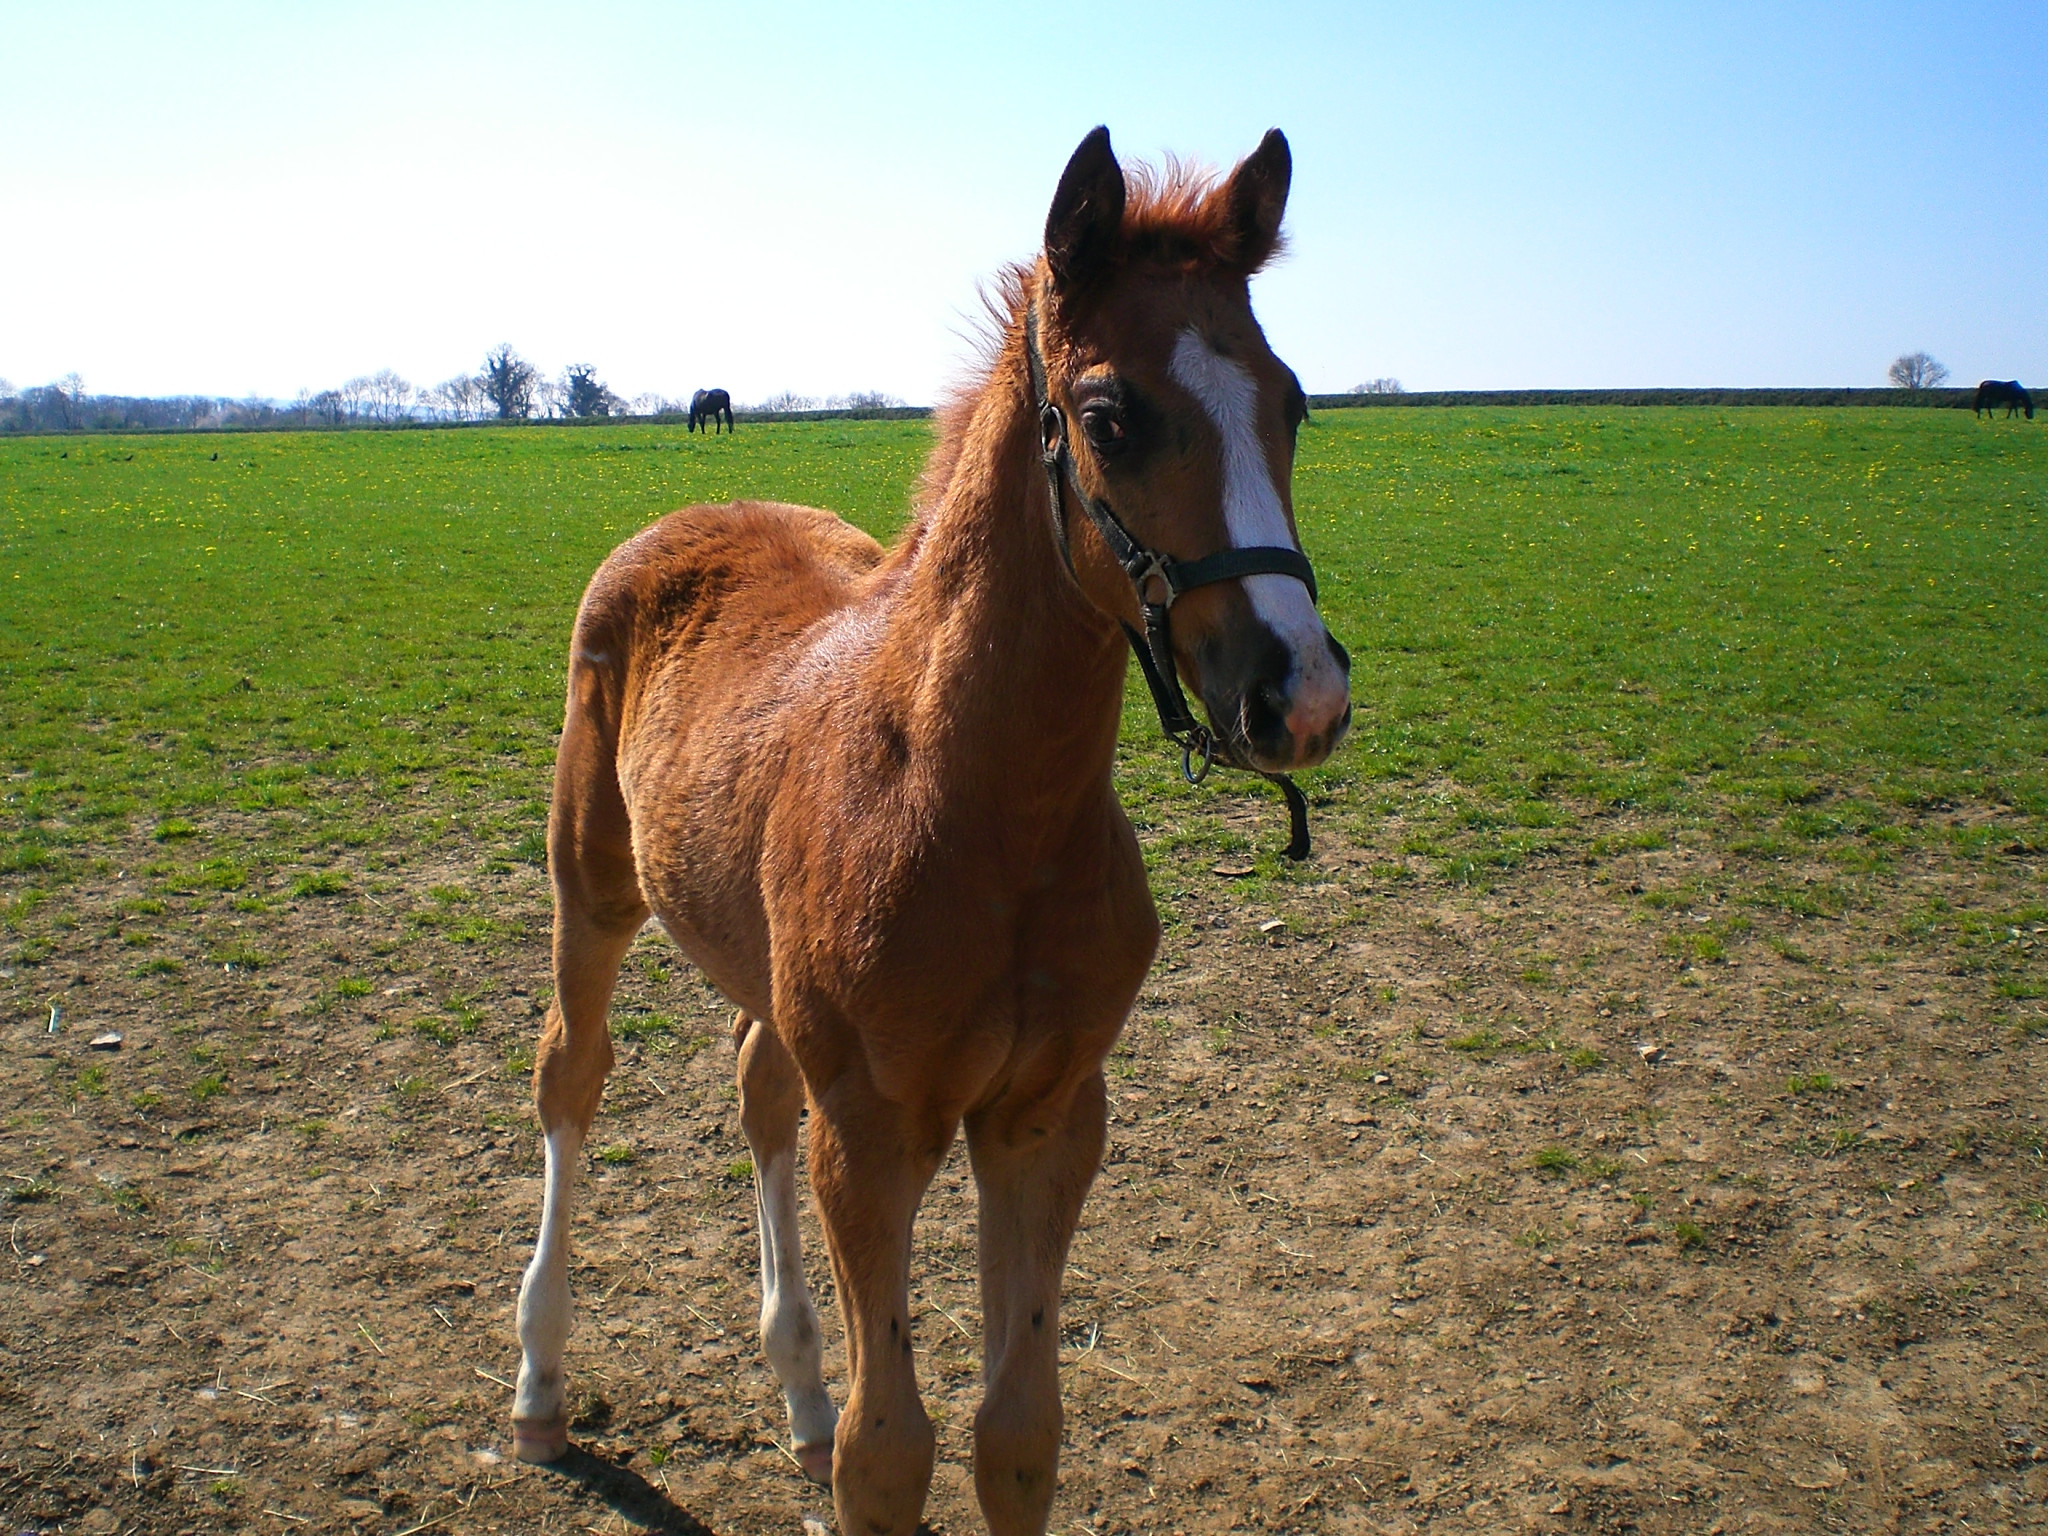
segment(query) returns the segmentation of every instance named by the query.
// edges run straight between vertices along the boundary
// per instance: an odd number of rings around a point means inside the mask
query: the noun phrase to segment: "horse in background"
[[[2016,381],[1984,380],[1978,385],[1973,404],[1973,416],[1989,411],[1995,415],[1998,407],[2004,405],[2008,420],[2018,411],[2023,411],[2026,419],[2031,420],[2035,414],[2029,393]]]
[[[722,417],[724,430],[732,431],[734,423],[729,391],[721,389],[697,390],[692,397],[689,413],[689,431],[696,432],[701,425],[706,430],[716,430]]]

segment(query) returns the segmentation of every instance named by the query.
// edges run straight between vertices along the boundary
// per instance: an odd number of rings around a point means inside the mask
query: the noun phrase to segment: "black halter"
[[[1262,771],[1243,761],[1192,713],[1179,682],[1170,635],[1170,608],[1177,597],[1192,588],[1257,574],[1281,574],[1303,581],[1313,601],[1318,590],[1312,566],[1299,549],[1275,546],[1226,549],[1192,561],[1180,561],[1139,543],[1106,503],[1089,494],[1075,475],[1063,411],[1050,398],[1047,371],[1039,345],[1036,303],[1026,308],[1025,337],[1031,388],[1039,412],[1042,456],[1047,478],[1055,539],[1069,571],[1073,571],[1065,503],[1067,483],[1136,590],[1144,623],[1143,634],[1121,620],[1154,702],[1164,734],[1182,749],[1182,773],[1190,784],[1199,784],[1215,764],[1255,773],[1279,786],[1286,800],[1291,824],[1286,857],[1302,861],[1310,852],[1306,799],[1288,774]]]

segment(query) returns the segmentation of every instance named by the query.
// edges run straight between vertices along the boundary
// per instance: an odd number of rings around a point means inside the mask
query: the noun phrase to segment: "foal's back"
[[[614,550],[591,579],[574,629],[574,661],[621,665],[620,681],[635,697],[647,698],[657,677],[664,692],[743,683],[726,669],[772,667],[814,626],[858,598],[884,552],[876,541],[827,511],[783,503],[737,500],[723,505],[697,505],[669,514]]]
[[[820,691],[801,686],[797,675],[871,604],[883,550],[872,538],[825,511],[780,503],[746,501],[689,507],[666,516],[614,551],[591,580],[578,614],[572,649],[570,713],[587,716],[594,744],[608,759],[629,824],[640,887],[670,931],[739,1003],[765,1010],[765,931],[753,875],[764,820],[804,732],[801,716],[821,705]],[[674,855],[690,849],[687,868]]]

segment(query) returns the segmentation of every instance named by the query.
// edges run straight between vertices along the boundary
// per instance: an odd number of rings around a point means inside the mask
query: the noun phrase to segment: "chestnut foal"
[[[976,1491],[993,1532],[1042,1532],[1056,1483],[1060,1274],[1106,1138],[1102,1065],[1154,955],[1159,928],[1136,839],[1111,785],[1129,642],[1155,608],[1167,658],[1204,701],[1222,760],[1274,774],[1322,761],[1349,724],[1348,660],[1317,616],[1290,509],[1291,463],[1305,396],[1252,317],[1246,281],[1275,251],[1291,170],[1286,140],[1276,131],[1221,184],[1182,172],[1126,178],[1100,128],[1077,149],[1058,186],[1039,259],[1004,275],[1007,319],[981,382],[944,412],[915,523],[889,551],[823,511],[757,501],[677,511],[621,546],[593,577],[575,626],[550,825],[555,987],[534,1070],[547,1159],[541,1231],[518,1301],[522,1360],[513,1417],[517,1455],[544,1462],[566,1451],[567,1226],[576,1165],[613,1059],[606,1014],[621,960],[651,913],[737,1007],[741,1117],[755,1162],[761,1233],[763,1346],[786,1395],[797,1457],[832,1493],[847,1536],[907,1535],[919,1525],[935,1442],[915,1381],[907,1291],[913,1222],[923,1193],[963,1124],[978,1190],[985,1396],[974,1423]],[[847,1327],[849,1398],[838,1415],[822,1381],[820,1327],[803,1279],[794,1170],[800,1110],[807,1104],[810,1172]]]

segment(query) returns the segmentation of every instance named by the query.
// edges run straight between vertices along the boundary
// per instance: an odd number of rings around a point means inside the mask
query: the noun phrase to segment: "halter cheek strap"
[[[1302,581],[1314,601],[1318,590],[1312,566],[1299,549],[1281,546],[1230,548],[1187,562],[1146,547],[1126,528],[1107,503],[1089,494],[1076,475],[1063,411],[1050,398],[1048,377],[1038,338],[1036,303],[1025,308],[1025,339],[1032,394],[1039,411],[1042,459],[1047,478],[1054,537],[1070,575],[1073,570],[1066,505],[1067,485],[1072,484],[1075,497],[1134,586],[1143,618],[1143,635],[1126,622],[1122,623],[1150,691],[1164,733],[1182,750],[1182,773],[1190,784],[1199,784],[1215,764],[1256,773],[1278,786],[1286,800],[1291,824],[1286,857],[1302,861],[1310,852],[1306,799],[1288,774],[1268,772],[1245,763],[1192,712],[1179,681],[1170,632],[1170,609],[1180,594],[1197,587],[1259,574],[1286,575]]]

